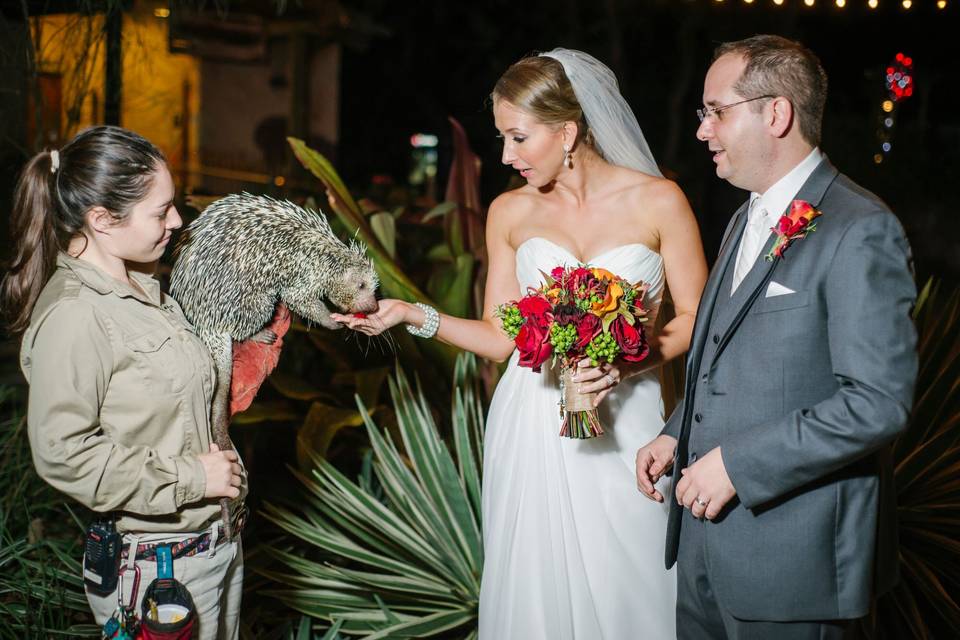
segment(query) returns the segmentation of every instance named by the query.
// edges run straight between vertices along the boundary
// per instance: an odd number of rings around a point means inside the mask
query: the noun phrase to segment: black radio
[[[83,575],[86,585],[93,591],[102,595],[106,595],[115,591],[118,579],[121,551],[121,536],[116,530],[114,520],[96,520],[87,529],[84,548]]]

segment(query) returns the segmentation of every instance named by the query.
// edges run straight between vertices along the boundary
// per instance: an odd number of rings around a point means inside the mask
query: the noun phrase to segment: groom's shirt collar
[[[773,226],[785,212],[800,189],[823,159],[823,154],[816,146],[807,157],[773,185],[764,194],[751,193],[751,201],[756,198],[760,200],[758,204],[764,208],[769,226]]]

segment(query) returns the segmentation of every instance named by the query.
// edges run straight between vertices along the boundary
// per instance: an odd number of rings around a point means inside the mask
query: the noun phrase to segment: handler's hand
[[[664,497],[653,485],[673,466],[677,440],[671,436],[663,434],[659,436],[648,444],[638,450],[636,457],[636,476],[639,490],[647,497],[658,502],[663,502]]]
[[[221,497],[236,498],[240,496],[241,476],[241,470],[237,453],[233,450],[221,451],[217,444],[213,443],[210,446],[210,452],[198,456],[203,468],[206,477],[205,498],[217,498]]]
[[[717,447],[709,452],[689,467],[681,470],[682,477],[676,487],[676,496],[678,503],[689,509],[694,517],[713,520],[736,494],[736,490],[728,476],[722,459],[721,448]]]

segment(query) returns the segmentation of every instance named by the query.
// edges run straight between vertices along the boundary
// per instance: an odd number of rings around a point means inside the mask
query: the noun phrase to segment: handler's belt
[[[168,542],[146,543],[137,544],[135,560],[156,561],[156,548],[162,546],[169,546],[171,550],[173,559],[197,555],[210,549],[212,537],[210,529],[196,536],[189,537],[172,544]],[[245,505],[241,505],[236,511],[233,518],[232,531],[234,539],[240,534],[245,525],[247,513]],[[217,537],[215,546],[219,546],[228,540],[224,533],[223,522],[217,524]],[[129,556],[129,544],[123,544],[121,550],[121,557],[126,560]]]

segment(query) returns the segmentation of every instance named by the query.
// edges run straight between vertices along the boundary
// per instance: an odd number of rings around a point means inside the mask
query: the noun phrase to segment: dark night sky
[[[694,138],[703,77],[716,43],[762,33],[775,33],[803,41],[819,55],[831,80],[822,147],[840,169],[885,199],[901,217],[914,245],[921,271],[960,277],[960,245],[951,232],[952,210],[948,203],[948,189],[960,171],[960,91],[956,82],[960,51],[960,0],[951,0],[947,11],[936,11],[933,0],[915,0],[913,10],[903,11],[899,1],[881,0],[882,9],[869,11],[864,0],[849,0],[844,10],[825,0],[808,10],[799,0],[786,0],[784,7],[775,7],[770,0],[713,2],[708,0],[533,0],[522,3],[495,0],[479,3],[429,1],[345,0],[345,6],[362,12],[390,33],[372,39],[365,48],[345,47],[342,67],[340,165],[349,182],[360,189],[373,173],[389,173],[402,180],[408,164],[407,136],[418,130],[441,135],[441,173],[445,162],[448,114],[462,121],[483,162],[483,197],[487,203],[506,186],[511,172],[499,165],[499,147],[486,97],[501,72],[515,60],[531,52],[561,46],[584,49],[613,67],[659,161],[676,174],[702,224],[708,257],[711,261],[729,215],[746,195],[716,178],[705,146]],[[917,94],[899,107],[891,155],[880,167],[873,163],[880,102],[885,98],[882,71],[900,50],[914,58]]]

